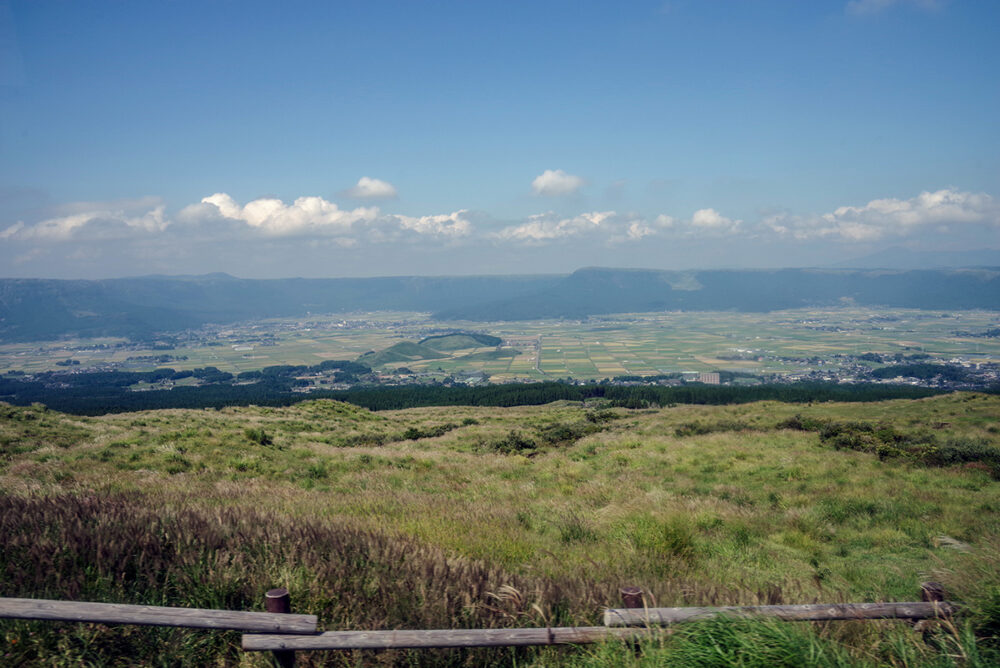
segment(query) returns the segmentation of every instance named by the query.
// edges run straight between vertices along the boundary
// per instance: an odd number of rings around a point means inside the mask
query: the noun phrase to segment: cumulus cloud
[[[263,198],[252,200],[242,207],[227,193],[216,193],[202,199],[200,204],[182,211],[181,216],[187,220],[196,220],[207,213],[242,222],[264,234],[272,236],[343,234],[349,233],[356,223],[363,223],[375,220],[380,213],[376,207],[362,207],[351,210],[340,209],[335,203],[313,196],[297,198],[292,204],[285,204],[281,199]]]
[[[729,218],[712,209],[702,209],[695,212],[690,219],[678,219],[663,213],[651,219],[635,214],[610,211],[586,213],[571,217],[560,217],[551,212],[531,216],[523,223],[506,227],[493,235],[497,240],[538,244],[588,235],[592,237],[597,236],[612,244],[640,241],[654,237],[714,237],[742,233],[742,221]]]
[[[470,213],[466,210],[443,214],[412,216],[382,214],[377,207],[340,208],[337,204],[315,196],[301,197],[288,204],[278,198],[257,198],[242,205],[227,193],[217,192],[183,208],[172,220],[167,218],[164,205],[157,200],[147,199],[109,204],[80,202],[61,206],[49,213],[59,213],[32,224],[18,221],[0,229],[0,241],[47,242],[95,241],[128,237],[162,238],[176,241],[182,235],[189,239],[194,233],[202,240],[251,237],[325,239],[342,246],[352,246],[364,239],[374,242],[417,240],[424,238],[458,239],[470,236],[474,229]],[[172,228],[176,233],[164,236]]]
[[[569,174],[560,169],[554,170],[546,170],[540,175],[535,178],[532,183],[532,189],[536,195],[551,196],[558,196],[572,194],[581,188],[584,184],[583,179],[577,176]]]
[[[981,235],[985,227],[1000,231],[1000,204],[991,195],[949,188],[921,193],[909,199],[881,198],[862,205],[841,206],[827,213],[806,215],[785,213],[763,215],[758,222],[748,223],[711,208],[701,208],[686,218],[663,214],[652,217],[613,211],[593,211],[570,215],[544,212],[500,226],[486,215],[464,209],[448,213],[421,215],[384,214],[375,206],[346,209],[321,197],[305,196],[288,203],[271,196],[241,203],[225,192],[214,193],[168,217],[159,198],[111,202],[78,202],[51,208],[39,222],[19,221],[0,227],[0,243],[28,247],[32,245],[98,243],[108,240],[140,240],[142,244],[176,248],[219,241],[287,238],[289,244],[316,243],[347,247],[394,244],[475,244],[486,242],[532,245],[572,242],[610,245],[670,240],[776,237],[794,241],[837,240],[848,242],[876,242],[884,239],[951,234]]]
[[[494,235],[497,239],[508,241],[515,241],[535,243],[576,236],[603,229],[608,230],[612,219],[617,215],[614,211],[584,213],[573,217],[563,218],[551,212],[531,216],[522,224],[505,227]]]
[[[472,230],[472,225],[468,218],[469,211],[461,210],[449,214],[431,215],[419,217],[412,217],[400,215],[393,217],[403,229],[412,231],[422,235],[455,238],[468,236]]]
[[[127,237],[138,234],[161,232],[170,224],[165,217],[165,206],[154,198],[144,198],[139,200],[122,200],[114,202],[84,202],[69,204],[58,208],[57,212],[63,214],[50,217],[34,224],[29,225],[19,221],[0,231],[0,239],[52,241],[67,241],[83,236],[91,238],[111,239]]]
[[[633,217],[623,223],[624,234],[614,239],[620,241],[637,241],[650,237],[670,237],[679,238],[706,237],[716,237],[741,233],[743,221],[726,217],[714,209],[707,208],[695,211],[690,219],[681,219],[665,214],[660,214],[651,219]]]
[[[468,210],[462,210],[450,213],[420,216],[390,215],[382,214],[377,207],[361,207],[350,210],[342,209],[335,204],[319,197],[300,197],[290,204],[271,198],[260,198],[241,206],[228,194],[216,193],[183,210],[179,216],[183,221],[204,223],[222,219],[243,223],[253,231],[272,237],[336,237],[338,245],[355,245],[361,236],[372,242],[379,243],[426,237],[458,239],[472,234],[473,227]]]
[[[690,222],[691,227],[697,230],[724,233],[728,233],[735,232],[743,222],[739,220],[734,220],[724,216],[712,208],[708,208],[695,211]]]
[[[629,240],[639,240],[645,237],[655,234],[655,230],[648,225],[640,221],[634,221],[628,225],[626,235]]]
[[[906,236],[919,230],[934,229],[945,231],[952,226],[983,225],[1000,225],[1000,206],[989,194],[974,193],[948,188],[932,192],[925,191],[915,197],[904,200],[889,198],[873,200],[862,206],[843,206],[819,216],[797,216],[786,214],[777,214],[765,217],[762,221],[763,225],[780,235],[802,240],[817,238],[838,238],[848,241],[876,241],[884,238]]]
[[[344,192],[349,197],[363,199],[392,199],[397,197],[397,189],[391,183],[375,178],[364,176],[358,180],[356,185]]]

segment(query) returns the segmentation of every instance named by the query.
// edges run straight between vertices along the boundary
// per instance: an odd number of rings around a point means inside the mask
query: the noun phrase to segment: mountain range
[[[345,279],[242,279],[223,274],[196,276],[159,276],[98,280],[0,279],[0,341],[47,340],[70,336],[122,336],[138,340],[211,323],[220,324],[271,317],[300,317],[315,314],[389,310],[431,312],[437,319],[485,321],[561,318],[578,319],[600,314],[672,310],[708,310],[765,311],[816,306],[856,305],[933,309],[1000,309],[1000,267],[993,268],[902,270],[810,269],[679,271],[585,268],[568,275],[483,276],[466,277],[400,277]]]

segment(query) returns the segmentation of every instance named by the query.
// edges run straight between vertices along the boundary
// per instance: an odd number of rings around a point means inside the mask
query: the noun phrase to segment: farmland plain
[[[504,345],[449,351],[440,358],[397,362],[386,368],[404,366],[416,372],[442,376],[458,372],[485,372],[495,381],[568,378],[585,380],[627,375],[646,376],[670,373],[724,370],[763,374],[794,374],[817,370],[838,363],[836,356],[863,354],[925,354],[936,361],[958,358],[972,362],[1000,361],[1000,338],[982,336],[1000,323],[1000,313],[993,311],[930,311],[844,307],[833,309],[800,309],[770,313],[704,312],[622,314],[579,321],[549,320],[514,322],[436,322],[423,313],[379,312],[249,322],[225,327],[210,327],[169,338],[169,343],[145,345],[110,339],[5,344],[0,347],[0,372],[12,370],[30,372],[58,369],[55,363],[73,359],[83,368],[110,364],[126,370],[148,370],[160,365],[180,369],[213,366],[233,374],[279,364],[313,365],[328,359],[355,359],[369,351],[381,350],[403,340],[418,341],[427,336],[455,330],[475,331],[503,338]]]

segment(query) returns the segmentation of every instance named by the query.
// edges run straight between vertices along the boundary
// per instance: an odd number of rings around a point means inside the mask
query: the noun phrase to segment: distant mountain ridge
[[[582,318],[598,314],[671,310],[730,310],[758,312],[817,306],[856,305],[932,309],[1000,308],[1000,269],[936,270],[915,271],[822,269],[673,271],[587,268],[575,272],[558,283],[533,294],[439,311],[434,316],[442,320],[525,320],[545,318]]]
[[[831,266],[841,268],[927,269],[987,267],[1000,267],[1000,249],[985,249],[954,251],[916,251],[897,246],[885,249],[872,254],[837,263]]]
[[[670,310],[723,310],[760,311],[844,304],[932,309],[1000,309],[1000,269],[920,270],[915,271],[830,269],[673,271],[585,268],[568,275],[457,277],[401,277],[350,279],[240,279],[223,274],[100,280],[0,279],[0,341],[46,340],[70,336],[121,336],[137,339],[212,323],[220,324],[271,317],[299,317],[311,314],[387,310],[433,312],[438,319],[482,321],[573,318],[612,313]]]
[[[220,324],[271,317],[297,317],[315,313],[386,310],[437,311],[483,300],[494,300],[542,290],[556,283],[563,276],[403,277],[344,279],[239,279],[222,273],[202,276],[146,277],[99,280],[0,279],[0,341],[23,341],[53,339],[68,336],[121,336],[144,339],[158,332],[173,331],[215,323]]]

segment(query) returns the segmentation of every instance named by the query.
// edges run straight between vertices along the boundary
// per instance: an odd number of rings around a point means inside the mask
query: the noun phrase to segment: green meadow
[[[633,410],[567,402],[518,408],[438,407],[376,412],[321,399],[283,408],[236,407],[219,410],[167,410],[88,417],[0,405],[1,595],[260,610],[264,590],[289,586],[296,611],[316,613],[326,629],[443,628],[599,624],[603,608],[618,606],[621,586],[639,585],[658,606],[914,600],[924,579],[942,581],[953,599],[967,602],[967,614],[918,634],[905,622],[794,624],[722,621],[674,629],[634,648],[612,643],[605,646],[512,650],[300,654],[301,665],[913,665],[991,665],[997,661],[1000,622],[1000,397],[960,392],[926,399],[872,403],[793,405],[770,402],[723,407],[681,406]],[[240,653],[238,634],[3,621],[1,654],[16,663],[71,665],[179,664],[266,665],[267,657]]]

